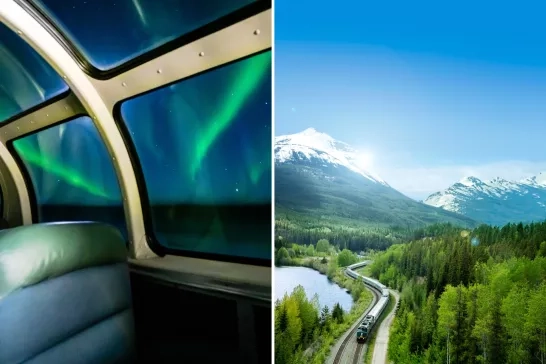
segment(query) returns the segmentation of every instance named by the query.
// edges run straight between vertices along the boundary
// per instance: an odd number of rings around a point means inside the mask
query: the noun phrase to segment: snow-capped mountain
[[[387,185],[380,177],[369,171],[366,171],[358,167],[359,152],[347,144],[333,139],[332,137],[313,128],[308,128],[302,132],[295,134],[280,136],[275,138],[275,161],[280,163],[287,162],[305,162],[315,163],[319,165],[336,167],[340,166],[348,169],[363,176],[371,181]]]
[[[511,222],[523,222],[540,221],[546,219],[546,173],[541,173],[535,176],[517,181],[509,181],[498,177],[489,181],[483,181],[475,177],[466,177],[445,190],[430,195],[423,203],[465,215],[471,218],[488,224],[501,225]]]
[[[360,225],[367,224],[407,228],[411,226],[415,227],[438,222],[450,222],[465,226],[474,226],[476,222],[461,215],[423,204],[413,200],[394,189],[385,181],[373,173],[360,168],[358,161],[361,154],[350,146],[312,128],[299,133],[275,137],[275,195],[276,215],[281,216],[296,213],[299,217],[303,215],[321,219],[351,220],[349,225]]]

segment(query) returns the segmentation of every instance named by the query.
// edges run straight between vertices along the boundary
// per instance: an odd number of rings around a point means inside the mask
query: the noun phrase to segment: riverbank
[[[333,346],[337,341],[363,313],[372,301],[372,294],[367,290],[362,282],[358,282],[348,277],[344,273],[344,268],[338,268],[336,262],[335,257],[306,257],[292,260],[291,266],[297,266],[309,268],[327,276],[329,280],[348,291],[351,295],[353,299],[353,304],[350,310],[344,314],[343,322],[336,322],[331,325],[327,332],[322,332],[310,346],[303,348],[305,362],[317,364],[322,364],[326,361]],[[333,258],[334,260],[328,259]]]

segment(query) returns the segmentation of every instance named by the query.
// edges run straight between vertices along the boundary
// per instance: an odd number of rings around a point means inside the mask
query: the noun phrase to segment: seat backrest
[[[134,327],[126,249],[123,237],[114,227],[93,222],[39,224],[26,226],[0,231],[0,364],[23,363],[128,363],[134,361]]]

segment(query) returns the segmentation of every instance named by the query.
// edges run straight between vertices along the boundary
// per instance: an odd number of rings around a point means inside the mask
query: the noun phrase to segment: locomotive
[[[373,307],[360,324],[356,332],[356,336],[357,342],[361,343],[366,342],[376,324],[389,302],[389,292],[388,288],[377,280],[361,275],[353,270],[368,265],[371,261],[362,261],[364,262],[356,263],[346,268],[346,273],[350,278],[362,280],[366,284],[381,292],[381,296]]]

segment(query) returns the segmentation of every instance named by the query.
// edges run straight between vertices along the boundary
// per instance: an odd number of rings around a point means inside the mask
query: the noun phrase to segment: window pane
[[[89,117],[82,117],[15,141],[13,145],[30,174],[39,207],[39,222],[90,220],[109,223],[119,228],[126,235],[126,229],[120,189],[111,159],[97,130]]]
[[[266,52],[124,102],[120,110],[134,140],[146,180],[156,235],[162,244],[169,248],[256,258],[270,259],[271,235],[271,52]]]
[[[67,86],[59,75],[48,65],[44,59],[16,34],[0,21],[0,123],[12,117],[64,92],[68,90]]]
[[[257,0],[141,0],[36,0],[34,1],[44,12],[48,14],[94,66],[102,70],[110,69],[176,38],[201,27]]]

